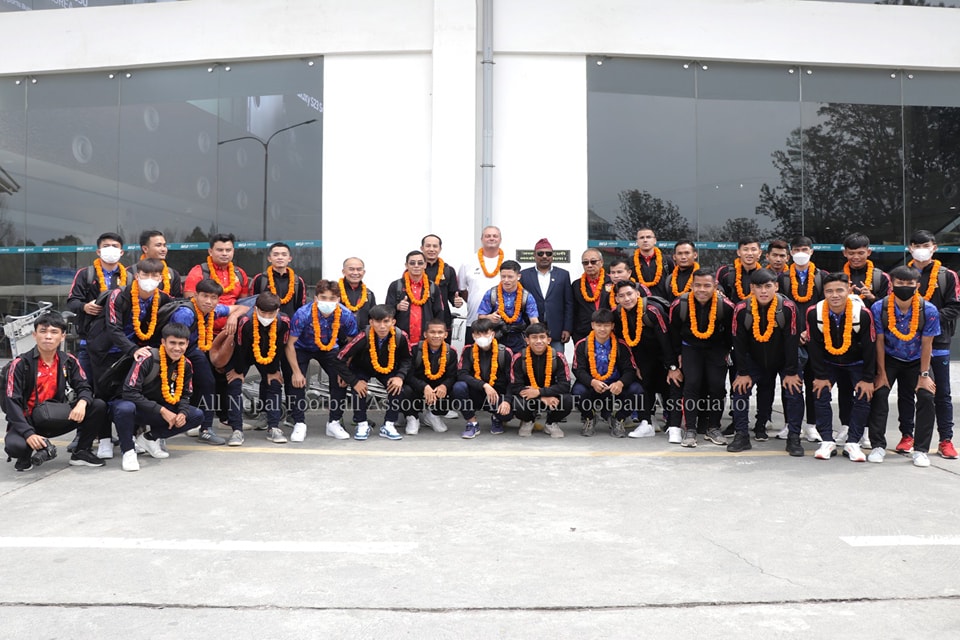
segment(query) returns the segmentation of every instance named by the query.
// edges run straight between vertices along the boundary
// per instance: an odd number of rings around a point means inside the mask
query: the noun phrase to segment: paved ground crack
[[[705,540],[736,557],[763,575],[782,580],[796,587],[801,587],[805,586],[794,581],[789,578],[768,572],[761,566],[753,562],[746,558],[740,553],[710,538],[703,536]]]

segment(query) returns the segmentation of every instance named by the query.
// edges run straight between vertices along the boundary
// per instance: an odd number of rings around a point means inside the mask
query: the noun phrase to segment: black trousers
[[[916,387],[920,373],[920,360],[905,362],[885,354],[884,359],[888,385],[874,391],[869,422],[869,436],[873,447],[886,448],[886,432],[889,409],[888,400],[892,385],[896,383],[901,391],[907,389],[912,391]],[[916,392],[915,440],[914,449],[925,453],[929,451],[934,427],[935,411],[934,394],[922,389]]]
[[[700,416],[707,417],[707,428],[719,428],[726,397],[726,379],[728,368],[726,361],[728,350],[724,348],[698,348],[686,345],[682,346],[682,371],[684,378],[682,387],[671,386],[670,416],[668,426],[680,426],[680,411],[675,409],[682,409],[686,429],[697,429]]]
[[[78,432],[78,450],[89,450],[101,427],[105,423],[109,425],[107,418],[106,403],[100,399],[95,399],[87,406],[84,420],[80,424],[71,422],[65,425],[61,423],[51,424],[33,421],[32,417],[28,419],[37,434],[43,437],[50,438],[57,437],[74,430]],[[22,436],[11,430],[6,433],[5,440],[5,452],[12,458],[17,459],[29,457],[33,450]]]

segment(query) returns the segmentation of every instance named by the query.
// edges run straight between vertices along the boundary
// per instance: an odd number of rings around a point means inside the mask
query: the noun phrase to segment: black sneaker
[[[15,463],[15,471],[20,472],[30,471],[33,467],[32,461],[30,457],[26,457],[17,459]]]
[[[801,443],[799,434],[789,433],[788,435],[785,449],[791,457],[803,457],[805,453],[804,449]]]
[[[765,442],[769,440],[768,435],[765,427],[760,426],[755,428],[754,433],[754,438],[759,442]]]
[[[31,461],[34,466],[39,466],[45,462],[52,460],[57,457],[57,451],[55,446],[48,439],[44,438],[46,445],[44,448],[34,451],[31,456]]]
[[[79,436],[77,434],[67,447],[67,453],[72,453],[76,451],[78,444],[79,440]]]
[[[735,430],[733,424],[731,423],[730,425],[725,428],[721,431],[722,435],[726,436],[730,436],[735,435]]]
[[[74,452],[69,461],[70,466],[78,466],[101,467],[105,465],[104,461],[88,450],[78,450]]]
[[[737,432],[734,436],[734,440],[729,444],[727,446],[727,452],[740,452],[752,449],[749,434],[745,432]]]

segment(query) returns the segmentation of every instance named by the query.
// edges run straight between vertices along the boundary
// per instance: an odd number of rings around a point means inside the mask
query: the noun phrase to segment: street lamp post
[[[265,141],[256,136],[251,135],[238,137],[218,142],[218,146],[237,141],[247,139],[256,141],[264,148],[263,191],[262,230],[262,240],[267,241],[267,217],[268,195],[268,176],[269,154],[269,146],[274,137],[283,132],[305,125],[312,124],[318,120],[314,118],[309,120],[285,127],[278,130],[271,134]]]

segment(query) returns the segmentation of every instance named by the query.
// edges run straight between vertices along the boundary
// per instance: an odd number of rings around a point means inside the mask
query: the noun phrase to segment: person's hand
[[[223,331],[229,334],[234,334],[238,323],[238,315],[232,313],[228,318],[224,326]]]
[[[424,389],[423,394],[426,404],[431,405],[435,404],[437,399],[436,393],[432,387],[426,386]]]
[[[440,385],[434,389],[436,397],[439,399],[443,399],[447,397],[447,387],[444,385]]]
[[[225,377],[228,384],[238,379],[242,382],[244,378],[244,374],[241,374],[234,370],[229,370],[225,373]],[[268,379],[269,382],[269,376]]]
[[[297,371],[298,372],[293,372],[291,379],[291,383],[294,388],[304,388],[306,385],[306,378],[301,372]]]
[[[561,342],[565,344],[566,343],[570,341],[571,335],[569,331],[565,330],[561,332]]]
[[[559,406],[560,398],[558,397],[542,397],[541,402],[551,410],[555,410]]]
[[[816,398],[820,398],[821,393],[825,388],[828,392],[832,387],[832,383],[827,379],[814,379],[812,386],[812,390]]]
[[[683,379],[683,374],[679,369],[668,371],[666,378],[669,384],[679,387],[681,386]]]
[[[918,381],[915,391],[920,391],[918,390],[924,389],[933,394],[936,392],[936,386],[933,379],[930,377],[919,376]]]
[[[165,407],[161,407],[160,412],[161,418],[168,424],[170,428],[174,428],[177,419],[177,415]]]
[[[509,403],[505,401],[501,401],[497,407],[496,411],[498,415],[506,415],[510,413],[511,407]]]
[[[753,383],[752,378],[748,375],[737,375],[732,384],[732,389],[738,393],[745,393],[752,387]]]
[[[354,385],[354,390],[358,397],[362,398],[366,397],[368,391],[367,382],[364,380],[358,380]]]
[[[459,289],[455,294],[453,303],[454,307],[459,308],[464,304],[464,299],[460,296]]]
[[[343,377],[338,376],[337,380],[338,386],[342,388],[346,388],[347,387],[347,383],[341,378]],[[282,376],[281,374],[281,378],[282,380]]]
[[[37,434],[33,434],[26,439],[27,444],[31,447],[32,450],[39,450],[44,449],[47,445],[45,439],[41,436]]]
[[[388,379],[388,382],[386,387],[389,394],[392,395],[397,395],[401,392],[403,385],[403,378],[395,376]]]
[[[79,423],[83,421],[85,417],[87,403],[85,399],[79,399],[72,409],[68,417],[70,421]]]
[[[410,306],[409,298],[406,294],[403,299],[399,302],[398,302],[396,306],[398,311],[404,312],[408,310]]]
[[[598,393],[605,393],[609,389],[608,385],[604,382],[596,379],[592,379],[590,384],[594,391]]]
[[[540,390],[529,386],[522,389],[519,393],[520,397],[526,400],[532,399],[540,397]]]
[[[615,396],[620,394],[623,390],[623,386],[624,386],[622,381],[618,380],[608,386],[608,390]]]
[[[137,349],[134,353],[134,358],[137,362],[147,358],[151,356],[151,349],[148,345]]]
[[[886,376],[885,371],[878,372],[874,380],[873,387],[874,390],[878,390],[885,386],[890,387],[888,380]]]
[[[95,302],[91,301],[84,304],[83,309],[86,314],[92,316],[96,316],[102,311],[103,307]]]
[[[186,414],[182,413],[177,413],[174,422],[174,427],[182,427],[186,424],[187,420]]]
[[[869,382],[862,381],[856,385],[854,389],[856,397],[870,401],[874,392],[874,388]]]
[[[283,382],[283,378],[282,371],[278,370],[278,371],[271,373],[267,374],[266,380],[268,384],[274,381],[279,382],[282,386]],[[341,382],[341,386],[343,386],[342,381]]]
[[[483,387],[486,396],[487,402],[489,406],[496,406],[499,395],[496,391],[494,387],[489,384],[485,383]]]
[[[809,335],[809,330],[804,330],[800,335],[800,345],[804,345],[808,343],[810,338]]]
[[[790,375],[783,378],[783,387],[793,392],[799,393],[803,387],[803,383],[799,375]]]

